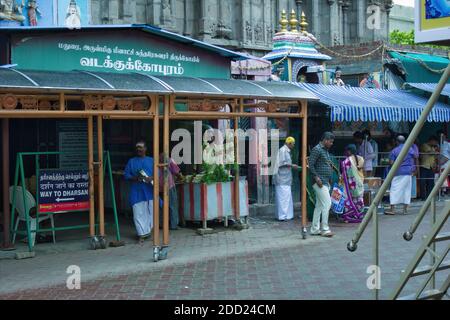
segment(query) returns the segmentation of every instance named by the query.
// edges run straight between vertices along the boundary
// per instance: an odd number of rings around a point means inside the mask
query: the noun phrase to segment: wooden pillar
[[[102,116],[97,116],[97,136],[98,158],[98,193],[99,193],[98,197],[99,219],[99,226],[100,236],[105,236],[104,210],[104,183],[103,164],[104,166],[103,159],[103,135]]]
[[[169,111],[172,103],[174,103],[174,98],[171,96],[166,96],[164,99],[164,105],[163,128],[163,143],[164,165],[164,174],[163,197],[163,245],[166,246],[169,244],[169,196],[168,169],[167,165],[169,161]]]
[[[65,95],[64,93],[60,93],[59,99],[60,101],[60,111],[65,111]]]
[[[94,158],[93,151],[94,147],[93,138],[93,116],[88,116],[88,149],[89,183],[89,200],[90,204],[89,215],[89,222],[90,236],[93,237],[95,236],[95,205],[94,182]]]
[[[301,101],[301,111],[303,116],[302,121],[302,147],[301,145],[302,151],[302,178],[301,199],[302,221],[302,228],[306,228],[307,222],[307,173],[308,175],[307,168],[307,117],[308,119],[307,110],[307,101]]]
[[[153,169],[154,173],[153,175],[154,179],[153,188],[154,188],[153,199],[154,199],[153,204],[153,245],[158,248],[160,240],[159,233],[159,214],[160,210],[159,205],[159,139],[159,95],[155,100],[155,114],[153,120],[153,151],[154,165]]]
[[[9,193],[9,187],[10,183],[9,178],[9,156],[10,158],[9,149],[9,119],[2,119],[2,169],[3,201],[3,248],[11,247],[10,238],[10,216]]]

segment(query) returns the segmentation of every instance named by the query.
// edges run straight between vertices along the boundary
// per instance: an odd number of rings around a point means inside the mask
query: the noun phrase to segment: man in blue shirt
[[[136,145],[136,150],[137,156],[130,159],[127,164],[125,170],[125,179],[131,182],[131,188],[129,196],[130,205],[132,205],[134,221],[139,241],[142,243],[144,239],[150,236],[153,225],[153,158],[146,156],[146,145],[144,141],[139,141]]]

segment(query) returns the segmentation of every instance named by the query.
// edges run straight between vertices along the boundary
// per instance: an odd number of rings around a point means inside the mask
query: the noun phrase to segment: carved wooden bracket
[[[16,108],[18,103],[18,99],[15,95],[11,94],[6,94],[0,97],[0,108],[5,108],[3,109],[11,110]]]
[[[52,103],[48,100],[40,100],[38,105],[38,109],[41,110],[51,110],[52,108]]]
[[[37,97],[27,96],[26,97],[22,97],[20,100],[21,106],[22,104],[22,109],[27,109],[34,110],[38,109],[38,101]]]
[[[89,95],[83,98],[83,100],[85,107],[86,110],[100,110],[102,107],[102,100],[101,96],[97,96]]]
[[[112,96],[105,96],[102,100],[102,104],[103,110],[114,110],[116,107],[116,99]]]
[[[122,100],[118,100],[118,104],[119,110],[132,110],[133,106],[133,101],[131,100],[126,99]]]

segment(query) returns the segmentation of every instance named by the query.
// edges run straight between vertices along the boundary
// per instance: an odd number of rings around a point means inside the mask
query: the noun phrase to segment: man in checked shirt
[[[320,143],[313,148],[309,157],[309,170],[312,176],[314,182],[313,187],[316,197],[315,210],[314,210],[312,226],[310,231],[311,235],[320,235],[326,237],[331,237],[334,235],[331,231],[328,224],[329,212],[331,206],[330,185],[333,172],[333,169],[330,155],[328,151],[334,143],[335,136],[330,132],[325,132],[322,136]],[[322,230],[321,226],[320,220],[322,220]]]

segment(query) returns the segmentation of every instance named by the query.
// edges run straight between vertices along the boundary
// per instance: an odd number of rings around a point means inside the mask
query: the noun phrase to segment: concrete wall
[[[414,7],[409,7],[397,5],[394,5],[390,13],[389,18],[389,32],[392,32],[394,30],[398,30],[404,32],[408,32],[414,29]]]

